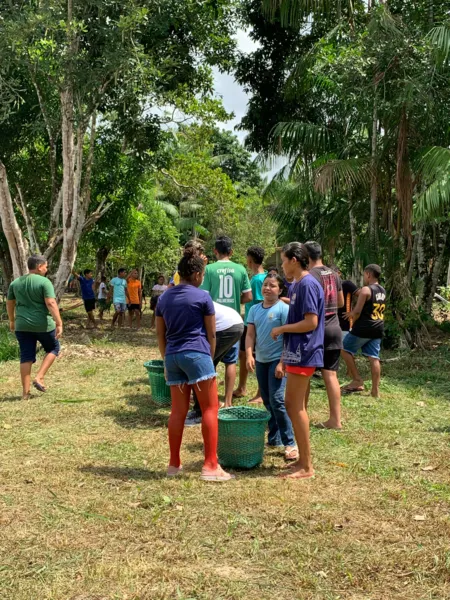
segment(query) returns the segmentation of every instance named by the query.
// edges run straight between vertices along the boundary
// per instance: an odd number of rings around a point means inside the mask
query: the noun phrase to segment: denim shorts
[[[349,332],[344,339],[343,345],[345,351],[353,355],[355,355],[360,348],[363,355],[370,358],[379,359],[381,346],[381,339],[375,339],[361,338],[356,336]]]
[[[207,354],[194,351],[185,351],[165,356],[165,366],[167,377],[167,386],[187,384],[193,385],[202,381],[215,378],[216,374],[211,356]]]
[[[20,352],[20,362],[25,363],[29,362],[36,363],[37,342],[39,342],[47,354],[51,353],[58,357],[60,350],[60,344],[56,337],[56,330],[48,332],[32,332],[16,331],[15,333],[19,344]]]
[[[126,303],[119,303],[115,302],[114,305],[115,311],[119,313],[125,313],[127,308],[127,307]]]
[[[240,342],[239,340],[236,344],[231,347],[225,355],[221,358],[221,362],[227,365],[228,364],[235,364],[237,363],[239,359]]]

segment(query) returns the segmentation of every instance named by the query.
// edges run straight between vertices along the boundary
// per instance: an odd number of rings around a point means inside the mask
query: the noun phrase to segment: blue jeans
[[[286,410],[284,400],[284,394],[286,382],[286,378],[275,378],[275,370],[280,361],[277,360],[269,363],[263,363],[256,361],[256,374],[262,399],[266,408],[270,413],[271,417],[269,423],[268,444],[272,446],[295,446],[294,436],[291,421]]]
[[[165,356],[165,367],[167,375],[167,386],[186,384],[191,385],[210,379],[215,378],[216,374],[212,359],[209,354],[187,350],[187,351],[170,354]]]

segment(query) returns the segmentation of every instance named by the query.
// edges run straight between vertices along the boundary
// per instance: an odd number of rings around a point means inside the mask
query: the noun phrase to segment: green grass
[[[19,400],[18,361],[0,364],[0,599],[5,600],[278,600],[289,598],[304,600],[450,599],[450,372],[450,351],[445,345],[429,353],[385,353],[381,401],[363,394],[343,397],[344,432],[311,431],[316,480],[308,482],[292,482],[276,479],[284,458],[274,450],[267,451],[261,468],[237,474],[236,480],[223,486],[199,482],[202,454],[200,427],[186,429],[182,454],[186,473],[178,480],[168,480],[164,475],[168,457],[167,432],[168,410],[152,405],[144,362],[158,356],[151,332],[85,332],[77,320],[70,320],[63,341],[63,353],[48,377],[49,392],[24,403]],[[311,398],[311,416],[313,423],[326,417],[327,404],[321,381],[314,382]],[[251,379],[250,393],[255,391],[255,379]]]
[[[5,362],[11,360],[18,359],[19,353],[17,343],[13,334],[9,332],[9,327],[0,324],[0,362]]]

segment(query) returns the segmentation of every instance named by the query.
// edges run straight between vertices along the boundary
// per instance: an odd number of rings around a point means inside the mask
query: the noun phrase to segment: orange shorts
[[[317,367],[312,367],[294,366],[286,365],[286,373],[288,373],[305,376],[306,377],[311,377],[315,371]]]

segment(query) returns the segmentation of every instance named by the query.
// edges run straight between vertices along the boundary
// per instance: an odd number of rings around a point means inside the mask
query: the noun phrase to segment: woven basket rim
[[[218,419],[223,421],[230,422],[246,422],[250,423],[265,422],[270,419],[270,414],[267,410],[259,409],[251,407],[243,406],[237,406],[235,407],[223,408],[219,410],[218,415]],[[234,410],[239,410],[243,409],[250,412],[256,416],[256,413],[260,413],[262,415],[258,418],[246,418],[242,416],[234,416],[232,412]]]

